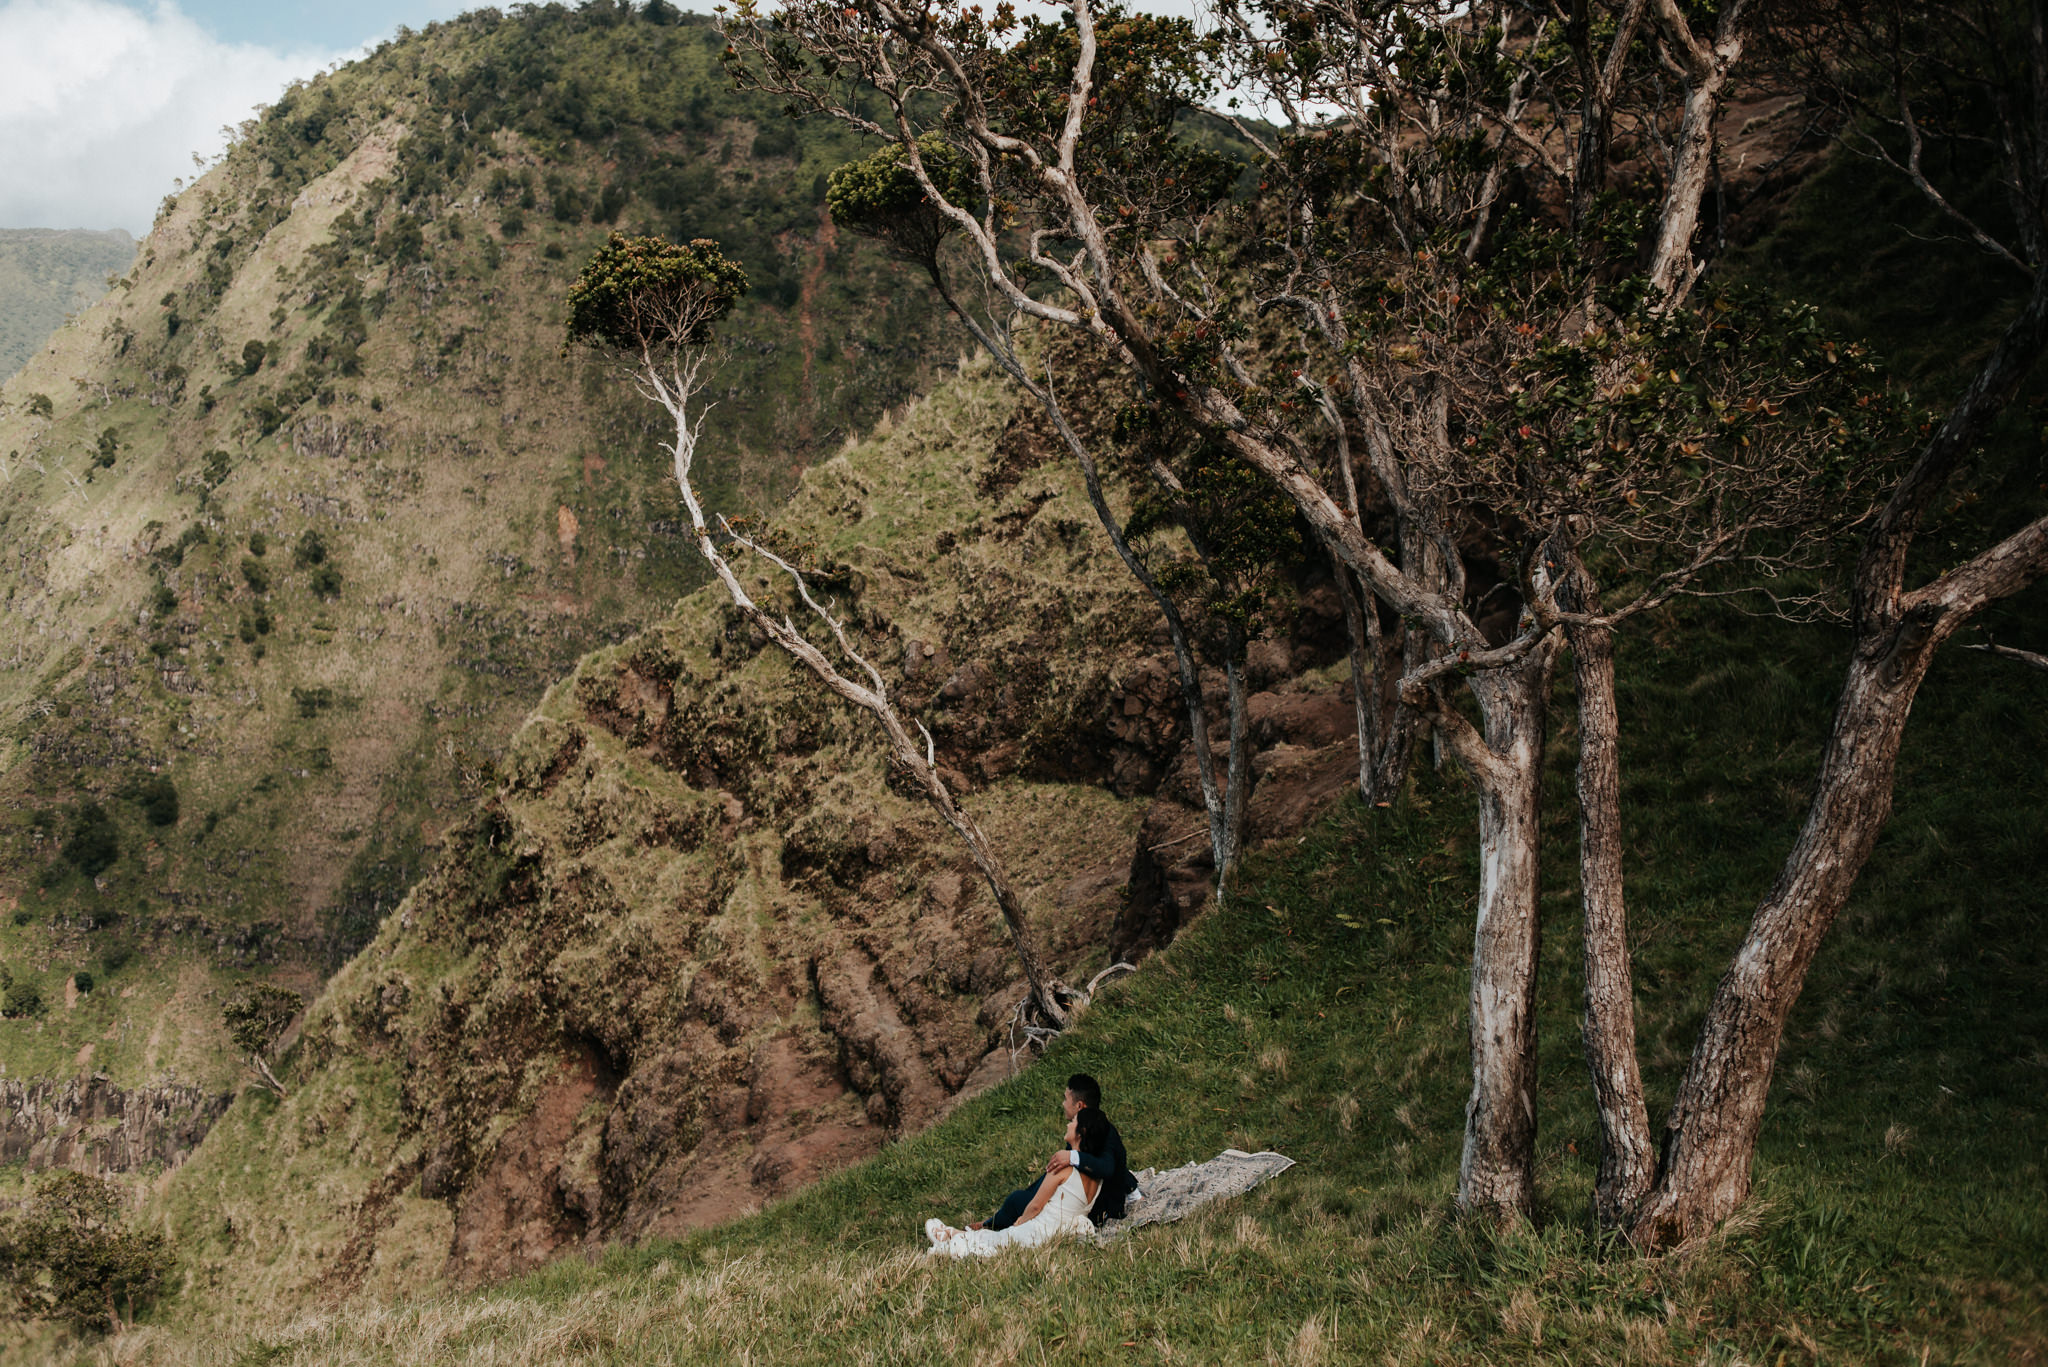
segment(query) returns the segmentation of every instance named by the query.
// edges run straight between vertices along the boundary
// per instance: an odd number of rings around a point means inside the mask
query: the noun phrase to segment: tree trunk
[[[1358,749],[1358,785],[1361,798],[1368,806],[1392,801],[1406,780],[1417,720],[1410,709],[1387,706],[1380,668],[1386,646],[1378,622],[1378,607],[1369,591],[1361,593],[1348,566],[1333,554],[1333,567],[1346,622],[1353,687]]]
[[[1251,769],[1249,753],[1248,699],[1243,665],[1246,643],[1242,633],[1234,624],[1227,625],[1225,636],[1226,666],[1227,753],[1224,790],[1225,842],[1218,856],[1227,862],[1217,867],[1217,890],[1219,902],[1228,895],[1243,848],[1248,816]]]
[[[1777,882],[1756,913],[1748,934],[1718,988],[1664,1130],[1663,1159],[1656,1186],[1636,1217],[1630,1235],[1643,1249],[1667,1249],[1706,1234],[1748,1199],[1754,1149],[1784,1028],[1819,945],[1842,908],[1889,815],[1896,759],[1914,694],[1932,656],[1932,632],[1909,621],[1892,635],[1907,650],[1859,651],[1842,695],[1806,824]]]
[[[286,1088],[276,1077],[264,1058],[259,1054],[251,1055],[251,1060],[265,1082],[281,1100],[287,1096]]]
[[[865,685],[846,675],[786,617],[778,619],[754,601],[717,547],[690,479],[697,438],[687,407],[696,376],[696,363],[665,378],[651,356],[644,356],[640,374],[648,393],[668,410],[675,424],[675,440],[671,448],[675,477],[700,552],[736,607],[772,641],[830,691],[872,715],[882,729],[893,761],[911,773],[936,809],[961,838],[995,898],[1028,983],[1031,1000],[1047,1023],[1062,1029],[1068,1022],[1059,984],[1046,967],[1023,903],[1009,884],[988,837],[958,804],[936,769],[928,732],[921,750],[889,697],[881,673],[856,652],[841,623],[812,596],[800,570],[725,525],[733,542],[772,562],[789,577],[805,605],[826,624],[842,654],[866,675]]]
[[[1689,80],[1680,127],[1672,148],[1671,177],[1659,215],[1658,236],[1650,271],[1651,296],[1666,310],[1683,301],[1699,271],[1690,249],[1702,200],[1713,170],[1716,144],[1714,121],[1721,109],[1721,96],[1745,45],[1738,29],[1744,0],[1732,0],[1719,11],[1718,31],[1711,43],[1694,37],[1675,0],[1659,0],[1659,17]]]
[[[1537,1031],[1534,999],[1539,946],[1539,835],[1541,766],[1548,682],[1556,650],[1546,644],[1515,667],[1483,672],[1469,681],[1481,704],[1488,761],[1476,765],[1460,750],[1479,786],[1480,880],[1469,1002],[1473,1077],[1460,1170],[1459,1203],[1464,1209],[1503,1217],[1528,1214],[1532,1209]]]
[[[1224,898],[1228,875],[1235,867],[1237,851],[1231,840],[1230,805],[1225,783],[1219,783],[1208,742],[1210,727],[1202,692],[1199,667],[1179,608],[1129,542],[1107,500],[1093,453],[1068,419],[1052,388],[1033,379],[1003,332],[992,332],[956,301],[934,259],[926,266],[941,298],[987,355],[1040,405],[1077,462],[1089,501],[1118,556],[1160,609],[1172,645],[1209,832],[1218,901]]]
[[[1638,1065],[1627,931],[1619,805],[1618,714],[1615,699],[1613,637],[1608,627],[1572,627],[1568,636],[1574,655],[1580,725],[1577,783],[1581,813],[1580,850],[1584,934],[1583,957],[1585,988],[1583,1043],[1600,1121],[1600,1158],[1594,1196],[1594,1211],[1602,1228],[1621,1228],[1656,1178],[1656,1163]],[[1592,612],[1590,582],[1580,570],[1584,611]]]

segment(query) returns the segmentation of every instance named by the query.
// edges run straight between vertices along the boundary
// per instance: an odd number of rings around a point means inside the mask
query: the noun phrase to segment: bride
[[[926,1256],[990,1256],[1003,1248],[1040,1246],[1063,1235],[1087,1233],[1093,1228],[1089,1214],[1101,1184],[1074,1168],[1058,1173],[1048,1174],[1016,1223],[1002,1230],[951,1228],[935,1217],[926,1222],[925,1231],[932,1244]],[[1091,1152],[1099,1151],[1104,1137],[1102,1112],[1087,1107],[1068,1123],[1067,1148]]]

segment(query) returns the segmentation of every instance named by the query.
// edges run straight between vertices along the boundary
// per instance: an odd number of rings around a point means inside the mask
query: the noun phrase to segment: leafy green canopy
[[[716,241],[699,238],[682,247],[655,237],[628,237],[615,232],[587,264],[569,293],[568,341],[641,353],[704,343],[710,339],[713,325],[725,317],[749,286],[745,270],[726,256]]]
[[[21,1319],[59,1319],[80,1330],[119,1329],[124,1309],[131,1320],[136,1306],[160,1293],[176,1263],[168,1239],[160,1231],[121,1229],[119,1190],[101,1179],[68,1170],[44,1176],[25,1206],[0,1225],[0,1282],[10,1294],[10,1311]]]
[[[305,1003],[299,993],[263,983],[239,993],[224,1005],[222,1017],[233,1043],[242,1053],[253,1056],[267,1055]]]
[[[918,180],[901,145],[891,143],[867,158],[840,166],[830,174],[825,198],[835,224],[880,242],[894,255],[934,271],[940,244],[959,225],[935,206]],[[959,151],[936,133],[928,133],[918,140],[919,159],[929,180],[950,203],[965,207],[972,203],[974,180]]]

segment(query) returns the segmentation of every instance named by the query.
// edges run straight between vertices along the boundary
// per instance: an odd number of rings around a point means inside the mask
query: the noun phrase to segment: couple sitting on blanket
[[[934,1217],[925,1223],[932,1254],[959,1257],[990,1255],[1003,1248],[1039,1246],[1065,1234],[1081,1234],[1107,1219],[1121,1218],[1136,1186],[1121,1137],[1102,1111],[1100,1086],[1090,1075],[1077,1074],[1068,1079],[1062,1106],[1067,1119],[1066,1147],[1051,1156],[1041,1181],[1011,1193],[991,1218],[956,1230]]]

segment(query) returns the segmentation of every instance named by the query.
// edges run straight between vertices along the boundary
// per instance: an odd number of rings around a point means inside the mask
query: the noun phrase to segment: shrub
[[[301,718],[309,720],[333,705],[333,697],[331,689],[325,686],[315,686],[310,688],[294,687],[291,693]]]
[[[231,469],[231,457],[227,451],[216,449],[207,452],[204,457],[201,479],[204,487],[210,490],[216,487],[226,479]]]
[[[0,1266],[0,1279],[9,1285],[15,1310],[25,1318],[61,1320],[82,1331],[123,1329],[122,1308],[131,1323],[136,1307],[161,1292],[175,1266],[169,1240],[161,1231],[123,1229],[120,1224],[121,1197],[114,1184],[79,1172],[66,1170],[46,1174],[7,1231],[7,1259]]]
[[[243,643],[252,643],[256,641],[258,635],[252,618],[245,613],[240,620],[238,627],[238,634]]]
[[[326,560],[328,552],[324,539],[317,530],[307,529],[300,537],[294,549],[294,563],[300,567],[319,565]]]
[[[176,593],[165,584],[159,582],[151,600],[151,605],[154,615],[158,617],[168,616],[177,609],[178,601]]]
[[[115,463],[120,446],[117,434],[111,426],[103,429],[96,442],[93,464],[94,468],[111,468]]]
[[[799,153],[798,133],[788,120],[774,120],[761,128],[752,144],[751,155],[754,159],[777,157],[794,157]]]
[[[82,995],[91,993],[95,985],[95,979],[89,971],[80,970],[73,974],[73,984],[76,991]]]
[[[267,357],[268,349],[262,341],[252,339],[245,344],[242,353],[242,374],[253,375],[259,371]]]
[[[180,809],[179,794],[170,776],[158,774],[142,780],[131,789],[130,796],[137,802],[150,826],[161,827],[173,825],[178,821]]]
[[[515,208],[508,210],[500,220],[500,232],[506,238],[516,237],[523,233],[526,227],[524,214]]]
[[[39,989],[34,983],[27,980],[15,980],[6,986],[4,998],[0,998],[0,1017],[11,1019],[25,1019],[38,1017],[46,1013],[47,1007]]]
[[[54,406],[48,395],[41,393],[33,393],[27,398],[26,411],[30,416],[51,419],[54,415]]]
[[[64,849],[64,857],[88,878],[95,878],[119,858],[118,830],[111,817],[98,802],[88,801],[81,804],[74,814]]]
[[[252,557],[243,557],[240,566],[243,576],[251,591],[258,594],[267,593],[270,587],[270,581],[267,568],[258,560]]]
[[[316,597],[325,600],[337,599],[342,593],[342,577],[338,569],[332,565],[322,565],[314,569],[308,580],[309,588]]]
[[[267,536],[260,530],[251,533],[248,542],[248,548],[251,555],[262,558],[267,552]]]

